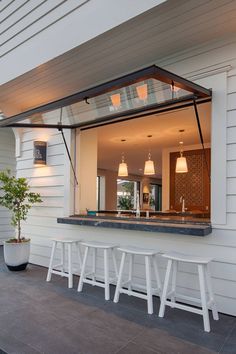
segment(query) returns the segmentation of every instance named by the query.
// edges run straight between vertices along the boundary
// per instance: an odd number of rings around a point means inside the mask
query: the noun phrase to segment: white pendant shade
[[[188,171],[187,163],[186,158],[187,157],[180,156],[182,157],[178,157],[176,163],[176,167],[175,172],[178,173],[187,173]]]
[[[127,177],[128,175],[128,170],[127,163],[123,162],[122,161],[119,165],[118,174],[119,177]]]
[[[155,173],[154,162],[151,160],[147,160],[146,162],[145,160],[144,175],[154,175]]]

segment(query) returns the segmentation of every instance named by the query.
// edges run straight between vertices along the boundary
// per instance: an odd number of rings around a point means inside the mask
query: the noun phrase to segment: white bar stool
[[[56,274],[68,278],[68,288],[72,288],[73,286],[73,281],[72,260],[72,246],[75,245],[76,247],[78,257],[79,265],[80,269],[81,267],[81,251],[80,246],[81,240],[76,240],[57,238],[59,239],[53,239],[52,249],[51,254],[49,266],[46,280],[47,282],[51,281],[51,278],[52,274]],[[61,247],[61,263],[56,265],[53,265],[56,249],[59,244]],[[66,247],[67,245],[68,253],[68,270],[66,273],[66,256],[65,258],[66,252]],[[62,268],[59,270],[55,268],[57,268]]]
[[[82,292],[83,284],[85,283],[104,288],[105,290],[105,300],[110,300],[110,289],[109,285],[115,279],[110,279],[109,264],[109,250],[111,254],[114,266],[115,274],[116,275],[115,280],[117,280],[117,273],[118,275],[116,259],[114,251],[117,247],[117,245],[96,241],[90,241],[86,242],[82,242],[81,245],[85,246],[85,250],[84,255],[81,272],[80,278],[78,286],[78,292]],[[97,250],[103,250],[104,260],[104,283],[96,280],[97,276],[96,272]],[[90,248],[93,253],[93,257],[92,272],[86,273],[86,267],[88,256]],[[88,279],[89,276],[92,279]]]
[[[147,300],[148,313],[151,314],[153,313],[153,295],[156,294],[161,295],[161,283],[158,269],[156,255],[159,253],[155,250],[143,249],[128,246],[126,247],[122,247],[117,249],[122,253],[121,261],[118,278],[114,299],[115,304],[119,301],[120,292],[126,294]],[[146,283],[146,287],[136,284],[132,282],[134,262],[134,255],[144,256],[145,258]],[[122,282],[125,260],[127,255],[129,255],[129,274],[128,281]],[[156,290],[152,286],[151,271],[151,264],[153,265],[157,286]],[[145,290],[146,294],[131,290],[134,286],[136,289]],[[128,285],[128,289],[122,288],[126,285]]]
[[[210,258],[187,255],[175,252],[170,253],[161,255],[168,260],[167,267],[160,307],[159,313],[159,317],[164,317],[165,307],[166,305],[171,307],[180,309],[199,314],[203,315],[204,329],[206,332],[210,332],[210,326],[208,308],[212,308],[213,320],[219,320],[219,318],[212,288],[211,279],[209,268],[209,263],[213,260]],[[200,299],[176,293],[176,281],[178,266],[179,262],[191,263],[197,265],[199,278],[200,290]],[[178,303],[176,303],[176,298],[185,300],[201,304],[201,309]],[[172,291],[168,292],[168,287],[171,275],[172,272],[171,290]],[[208,290],[209,299],[207,302],[207,294],[206,290]]]

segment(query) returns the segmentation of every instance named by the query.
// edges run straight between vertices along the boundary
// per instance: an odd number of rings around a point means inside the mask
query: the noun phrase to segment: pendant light
[[[186,157],[183,156],[183,140],[181,139],[180,143],[179,141],[180,147],[180,157],[177,158],[176,163],[176,167],[175,172],[178,173],[187,173],[188,171],[188,169]],[[185,130],[179,130],[181,137],[184,131]]]
[[[118,172],[118,176],[121,177],[127,177],[128,175],[128,167],[126,162],[125,161],[124,156],[124,152],[122,152],[121,161],[121,163],[119,165]],[[126,139],[121,139],[121,141],[122,143],[126,141]]]
[[[128,168],[127,164],[124,160],[124,155],[122,152],[122,161],[119,165],[118,172],[118,176],[121,177],[127,177],[128,175]]]
[[[144,171],[144,175],[155,175],[155,171],[153,159],[152,161],[151,157],[151,153],[149,150],[148,156],[148,160],[145,161]],[[151,135],[146,136],[149,138],[150,138],[153,136]]]

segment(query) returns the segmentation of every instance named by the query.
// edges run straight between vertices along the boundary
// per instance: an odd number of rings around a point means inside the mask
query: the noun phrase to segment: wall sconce
[[[147,84],[142,84],[144,85],[137,86],[136,89],[138,96],[139,99],[144,101],[147,100],[148,95]]]
[[[117,109],[121,106],[121,96],[118,92],[117,94],[114,94],[110,96],[112,103],[113,107]]]
[[[47,142],[43,141],[34,141],[34,165],[46,165],[47,163]]]

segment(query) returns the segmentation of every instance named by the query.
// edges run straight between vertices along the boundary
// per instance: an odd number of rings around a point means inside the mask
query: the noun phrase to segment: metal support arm
[[[68,157],[70,161],[71,166],[74,176],[75,181],[78,186],[78,181],[75,170],[73,164],[69,149],[68,150],[68,146],[64,135],[63,129],[60,125],[60,123],[58,123],[58,131],[61,132],[61,133],[63,140],[67,153]]]

